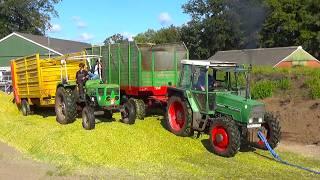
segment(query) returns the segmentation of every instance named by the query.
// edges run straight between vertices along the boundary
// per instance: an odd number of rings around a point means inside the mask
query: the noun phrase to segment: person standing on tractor
[[[76,82],[78,86],[79,91],[79,95],[80,99],[84,100],[85,99],[84,94],[84,87],[85,83],[88,79],[89,75],[87,71],[83,68],[85,68],[85,64],[84,63],[80,63],[79,66],[79,71],[77,71],[76,76]]]

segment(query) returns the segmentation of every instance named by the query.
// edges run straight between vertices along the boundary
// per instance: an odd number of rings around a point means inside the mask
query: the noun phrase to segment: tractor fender
[[[78,86],[76,84],[72,84],[58,83],[57,85],[57,89],[61,87],[66,88],[68,88],[73,90]]]
[[[185,90],[179,88],[173,87],[168,87],[167,90],[167,97],[175,96],[179,96],[180,97],[185,98],[187,97],[185,91]]]

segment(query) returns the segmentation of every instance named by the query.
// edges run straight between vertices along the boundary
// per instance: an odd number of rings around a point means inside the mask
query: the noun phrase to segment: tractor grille
[[[108,88],[107,91],[107,95],[111,95],[113,91],[114,95],[118,95],[119,94],[119,90],[117,89],[112,88]]]
[[[265,112],[265,107],[263,106],[254,106],[252,109],[250,117],[253,118],[260,118],[262,117],[263,119]]]

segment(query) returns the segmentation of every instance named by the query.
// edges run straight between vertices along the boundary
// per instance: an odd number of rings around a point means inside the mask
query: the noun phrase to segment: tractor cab
[[[250,94],[250,78],[251,66],[246,67],[233,62],[226,62],[207,60],[181,60],[181,66],[180,79],[177,87],[168,87],[168,101],[166,117],[168,129],[173,133],[179,136],[189,136],[195,131],[208,133],[210,136],[210,141],[214,152],[219,155],[229,157],[235,155],[240,147],[240,139],[247,139],[251,131],[260,129],[264,130],[269,142],[274,149],[280,140],[280,127],[276,117],[271,114],[266,112],[265,105],[261,102],[251,99]],[[259,142],[256,145],[260,148],[264,149],[263,143]]]
[[[179,87],[188,90],[189,93],[193,95],[195,103],[199,111],[208,114],[214,115],[217,111],[222,110],[226,107],[232,107],[235,109],[241,109],[245,107],[250,108],[254,106],[264,110],[264,104],[251,100],[250,95],[250,85],[249,81],[251,67],[245,67],[233,62],[226,62],[203,60],[181,60],[182,68]],[[247,123],[244,117],[239,113],[232,113],[235,118],[240,122]],[[263,115],[260,116],[263,120]],[[260,123],[262,122],[260,118]]]

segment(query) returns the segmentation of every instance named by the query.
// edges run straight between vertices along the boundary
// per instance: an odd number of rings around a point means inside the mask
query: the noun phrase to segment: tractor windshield
[[[238,95],[245,96],[249,97],[250,92],[249,81],[249,73],[248,69],[236,67],[237,68],[209,68],[208,71],[208,90],[209,92],[216,91],[230,91]]]
[[[235,67],[222,67],[218,68],[216,67],[196,66],[192,66],[188,64],[183,64],[180,79],[180,87],[188,89],[190,88],[193,90],[200,92],[205,92],[207,89],[210,94],[210,92],[229,91],[235,94],[249,98],[250,96],[250,90],[249,81],[250,69],[237,66]]]

